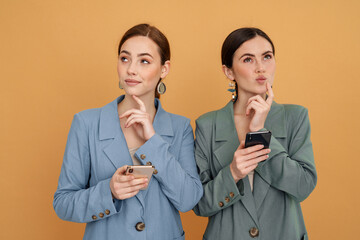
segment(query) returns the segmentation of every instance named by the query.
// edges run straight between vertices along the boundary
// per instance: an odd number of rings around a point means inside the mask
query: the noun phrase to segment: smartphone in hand
[[[149,184],[154,170],[155,169],[154,166],[134,165],[135,166],[133,166],[128,166],[125,173],[126,175],[130,174],[134,175],[135,178],[143,178],[147,177],[148,181]],[[147,188],[145,187],[146,188],[142,188],[139,190],[144,190]]]
[[[245,144],[245,148],[252,146],[261,144],[264,145],[264,148],[269,148],[271,137],[271,132],[269,131],[258,131],[256,132],[250,132],[246,134]]]

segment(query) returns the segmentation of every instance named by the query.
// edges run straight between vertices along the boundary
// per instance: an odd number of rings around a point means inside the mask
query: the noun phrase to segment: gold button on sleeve
[[[217,204],[221,207],[225,206],[223,205],[225,204],[221,201]]]
[[[228,203],[230,200],[230,198],[229,197],[225,197],[225,201]]]
[[[146,164],[146,165],[151,166],[152,164],[149,160]]]
[[[234,197],[234,193],[232,192],[229,193],[229,194],[231,198]]]
[[[96,214],[95,216],[94,214],[92,217],[93,220],[96,220],[97,218]]]
[[[143,161],[146,157],[146,155],[145,154],[141,154],[140,157]]]
[[[110,214],[110,210],[106,209],[105,212],[106,215],[109,215]]]
[[[104,213],[100,212],[102,213],[99,213],[99,217],[102,218],[104,217]]]

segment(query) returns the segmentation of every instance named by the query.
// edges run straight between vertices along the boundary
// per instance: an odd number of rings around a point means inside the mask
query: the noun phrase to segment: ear
[[[161,79],[165,78],[168,74],[170,70],[170,62],[169,60],[165,62],[163,66],[162,64],[161,71]]]
[[[235,80],[234,75],[232,69],[229,68],[224,65],[223,64],[222,69],[223,71],[226,76],[229,80],[233,81]]]

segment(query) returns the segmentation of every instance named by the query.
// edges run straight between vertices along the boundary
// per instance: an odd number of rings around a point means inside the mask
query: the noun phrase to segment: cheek
[[[156,80],[156,84],[159,79],[160,79],[160,75],[161,71],[159,68],[150,68],[145,70],[143,75],[147,80],[151,82],[155,82]]]
[[[251,75],[251,69],[248,68],[250,67],[240,66],[236,66],[238,67],[234,68],[235,78],[237,80],[246,79],[250,77]]]
[[[122,75],[124,71],[124,67],[122,66],[118,63],[117,66],[117,71],[119,76],[121,76]]]
[[[272,82],[275,74],[276,64],[274,63],[270,65],[269,66],[268,71],[270,76],[272,77]]]

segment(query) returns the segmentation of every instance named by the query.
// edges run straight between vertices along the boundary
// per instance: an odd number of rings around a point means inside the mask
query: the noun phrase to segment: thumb
[[[121,175],[125,174],[126,170],[128,166],[129,165],[125,165],[117,169],[116,173],[120,175]]]

